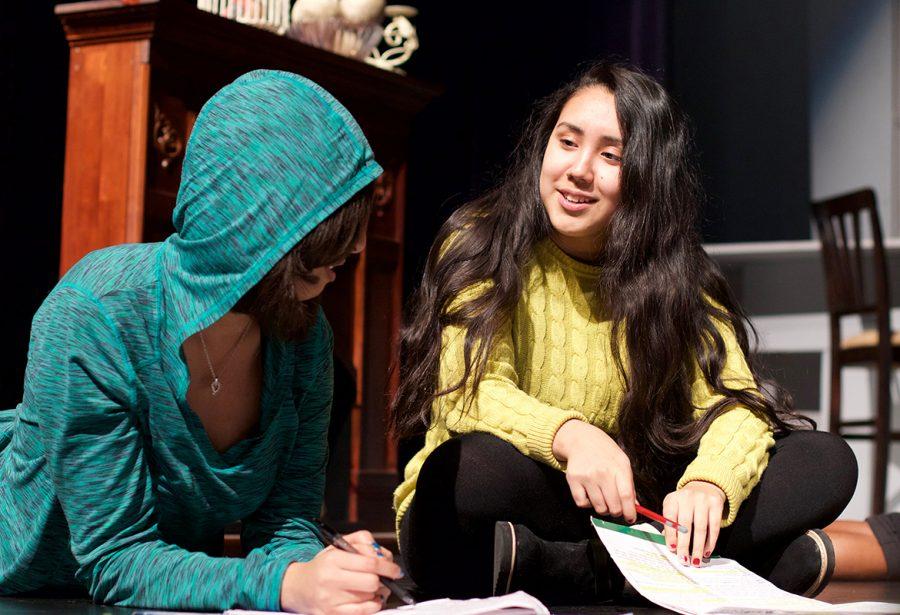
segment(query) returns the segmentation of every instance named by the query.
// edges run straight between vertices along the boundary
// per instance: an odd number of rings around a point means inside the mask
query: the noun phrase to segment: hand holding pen
[[[380,579],[397,579],[403,576],[400,569],[394,562],[392,554],[386,549],[373,546],[374,540],[370,532],[360,531],[342,537],[357,552],[348,552],[336,547],[330,547],[318,553],[312,560],[305,562],[295,562],[289,565],[284,575],[280,594],[281,610],[316,615],[339,613],[350,615],[367,615],[380,611],[389,593]]]
[[[343,551],[350,553],[359,553],[359,551],[351,545],[348,539],[320,520],[316,518],[315,522],[325,543]],[[407,605],[414,604],[413,598],[390,577],[381,575],[380,580],[386,587]],[[380,546],[368,532],[357,532],[357,534],[362,534],[364,539],[375,552],[378,557],[388,557],[392,560],[392,556],[389,551]]]

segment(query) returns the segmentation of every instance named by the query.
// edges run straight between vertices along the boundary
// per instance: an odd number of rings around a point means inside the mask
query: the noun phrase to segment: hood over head
[[[162,282],[160,340],[162,356],[171,385],[181,399],[186,393],[189,376],[180,352],[182,342],[222,317],[293,247],[327,217],[383,172],[356,121],[334,97],[310,79],[282,71],[258,70],[245,74],[219,91],[202,107],[189,138],[173,220],[176,231],[164,242],[159,264]]]

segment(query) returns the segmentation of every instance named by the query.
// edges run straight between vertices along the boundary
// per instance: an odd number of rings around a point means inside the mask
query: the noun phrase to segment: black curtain
[[[58,275],[60,221],[61,212],[68,60],[68,48],[60,25],[53,12],[53,1],[30,0],[3,4],[4,17],[0,22],[0,61],[2,65],[2,94],[0,98],[0,115],[3,119],[0,140],[0,237],[0,261],[3,267],[4,306],[0,329],[3,350],[0,354],[0,408],[11,408],[20,401],[31,318],[45,296],[55,283]]]

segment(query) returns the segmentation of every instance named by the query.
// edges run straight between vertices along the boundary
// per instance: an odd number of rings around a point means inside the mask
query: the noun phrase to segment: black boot
[[[835,564],[835,557],[832,542],[824,531],[816,529],[808,531],[788,544],[786,548],[768,562],[760,573],[780,589],[808,597],[814,597],[822,591],[831,579]]]
[[[537,537],[525,526],[499,521],[495,525],[494,542],[493,595],[501,595],[522,589],[548,604],[592,604],[616,598],[621,595],[624,579],[598,538],[576,542],[545,541]]]

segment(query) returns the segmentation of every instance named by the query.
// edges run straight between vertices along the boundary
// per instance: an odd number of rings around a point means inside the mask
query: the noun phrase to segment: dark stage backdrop
[[[11,408],[20,401],[31,318],[45,296],[57,281],[58,270],[68,61],[68,49],[62,30],[53,12],[54,1],[29,0],[25,2],[3,2],[4,15],[0,20],[0,119],[0,277],[4,293],[0,336],[0,408]]]
[[[714,242],[794,240],[810,238],[809,195],[809,95],[807,2],[800,0],[679,0],[671,3],[669,71],[671,88],[693,120],[709,201],[702,227],[705,239]]]
[[[637,64],[669,85],[693,119],[712,203],[703,223],[706,239],[721,241],[808,238],[807,210],[808,178],[805,53],[805,0],[566,0],[542,4],[539,10],[519,11],[516,3],[419,1],[415,21],[422,46],[407,67],[412,76],[444,85],[445,93],[420,115],[415,124],[409,170],[405,285],[408,293],[418,281],[426,253],[437,228],[453,208],[495,181],[514,145],[531,104],[573,76],[588,61],[611,55]],[[2,256],[7,290],[5,317],[0,320],[0,409],[20,401],[30,318],[56,280],[64,145],[68,50],[50,1],[10,2],[0,26],[3,79],[0,113],[4,119],[0,148]]]

